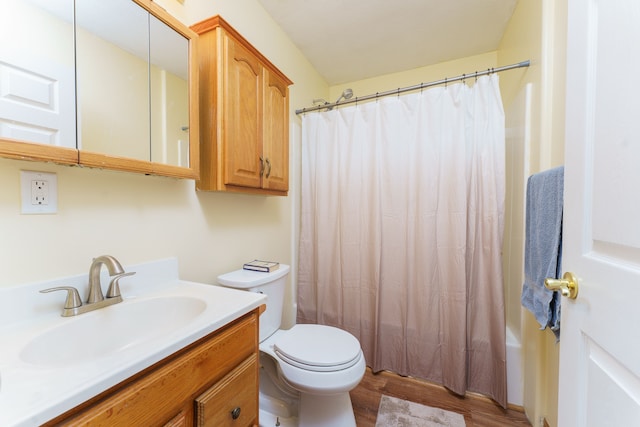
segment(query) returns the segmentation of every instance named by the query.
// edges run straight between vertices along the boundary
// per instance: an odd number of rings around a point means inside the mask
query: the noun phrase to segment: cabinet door
[[[187,427],[189,424],[187,415],[185,412],[181,411],[174,417],[169,421],[162,426],[163,427]]]
[[[273,190],[288,191],[289,178],[288,174],[289,166],[288,162],[289,144],[288,118],[289,110],[288,87],[287,83],[274,73],[264,69],[264,105],[263,128],[263,153],[265,161],[265,168],[263,178],[263,188]]]
[[[261,125],[262,107],[262,81],[261,66],[257,57],[247,49],[225,34],[224,41],[224,70],[225,82],[222,86],[224,91],[223,120],[222,124],[223,128],[224,154],[225,164],[224,181],[225,185],[234,185],[248,187],[261,188],[262,129]]]
[[[195,418],[197,427],[219,427],[234,426],[241,427],[257,424],[258,404],[257,390],[258,386],[258,374],[257,355],[253,354],[237,367],[201,395],[195,399]]]

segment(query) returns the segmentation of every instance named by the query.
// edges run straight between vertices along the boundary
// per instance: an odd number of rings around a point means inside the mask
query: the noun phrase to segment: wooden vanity
[[[265,306],[261,306],[157,363],[125,380],[73,409],[47,422],[44,426],[135,426],[258,426],[258,316]]]

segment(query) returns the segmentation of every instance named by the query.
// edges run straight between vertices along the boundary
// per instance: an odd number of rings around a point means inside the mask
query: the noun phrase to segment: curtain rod
[[[472,78],[476,78],[480,76],[518,68],[527,67],[531,64],[529,59],[518,63],[496,68],[492,68],[482,71],[477,71],[459,76],[426,83],[422,83],[415,85],[406,87],[349,99],[340,102],[328,103],[311,107],[299,109],[295,111],[296,115],[323,109],[330,109],[336,106],[349,104],[392,95],[397,95],[406,92],[424,88]]]

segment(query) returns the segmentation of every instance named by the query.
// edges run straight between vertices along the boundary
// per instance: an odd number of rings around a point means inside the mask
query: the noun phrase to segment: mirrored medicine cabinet
[[[61,163],[187,178],[198,178],[198,118],[197,83],[196,49],[197,35],[150,0],[3,0],[3,12],[0,16],[0,120],[0,157]]]

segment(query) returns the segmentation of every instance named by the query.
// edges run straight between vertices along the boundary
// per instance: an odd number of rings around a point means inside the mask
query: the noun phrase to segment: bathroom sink
[[[179,297],[173,296],[131,300],[85,314],[66,319],[63,323],[41,333],[27,342],[20,352],[19,357],[23,362],[44,367],[54,367],[64,365],[99,361],[99,359],[169,334],[187,325],[201,314],[208,307],[205,301],[196,297]]]
[[[83,274],[0,288],[0,370],[2,377],[0,393],[0,426],[26,427],[42,425],[179,352],[265,304],[265,295],[179,279],[177,258],[168,258],[139,264],[124,266],[126,271],[136,271],[135,275],[120,283],[123,302],[71,317],[63,317],[64,297],[58,293],[40,293],[44,289],[65,286],[76,287],[82,296],[87,295],[88,274]]]

